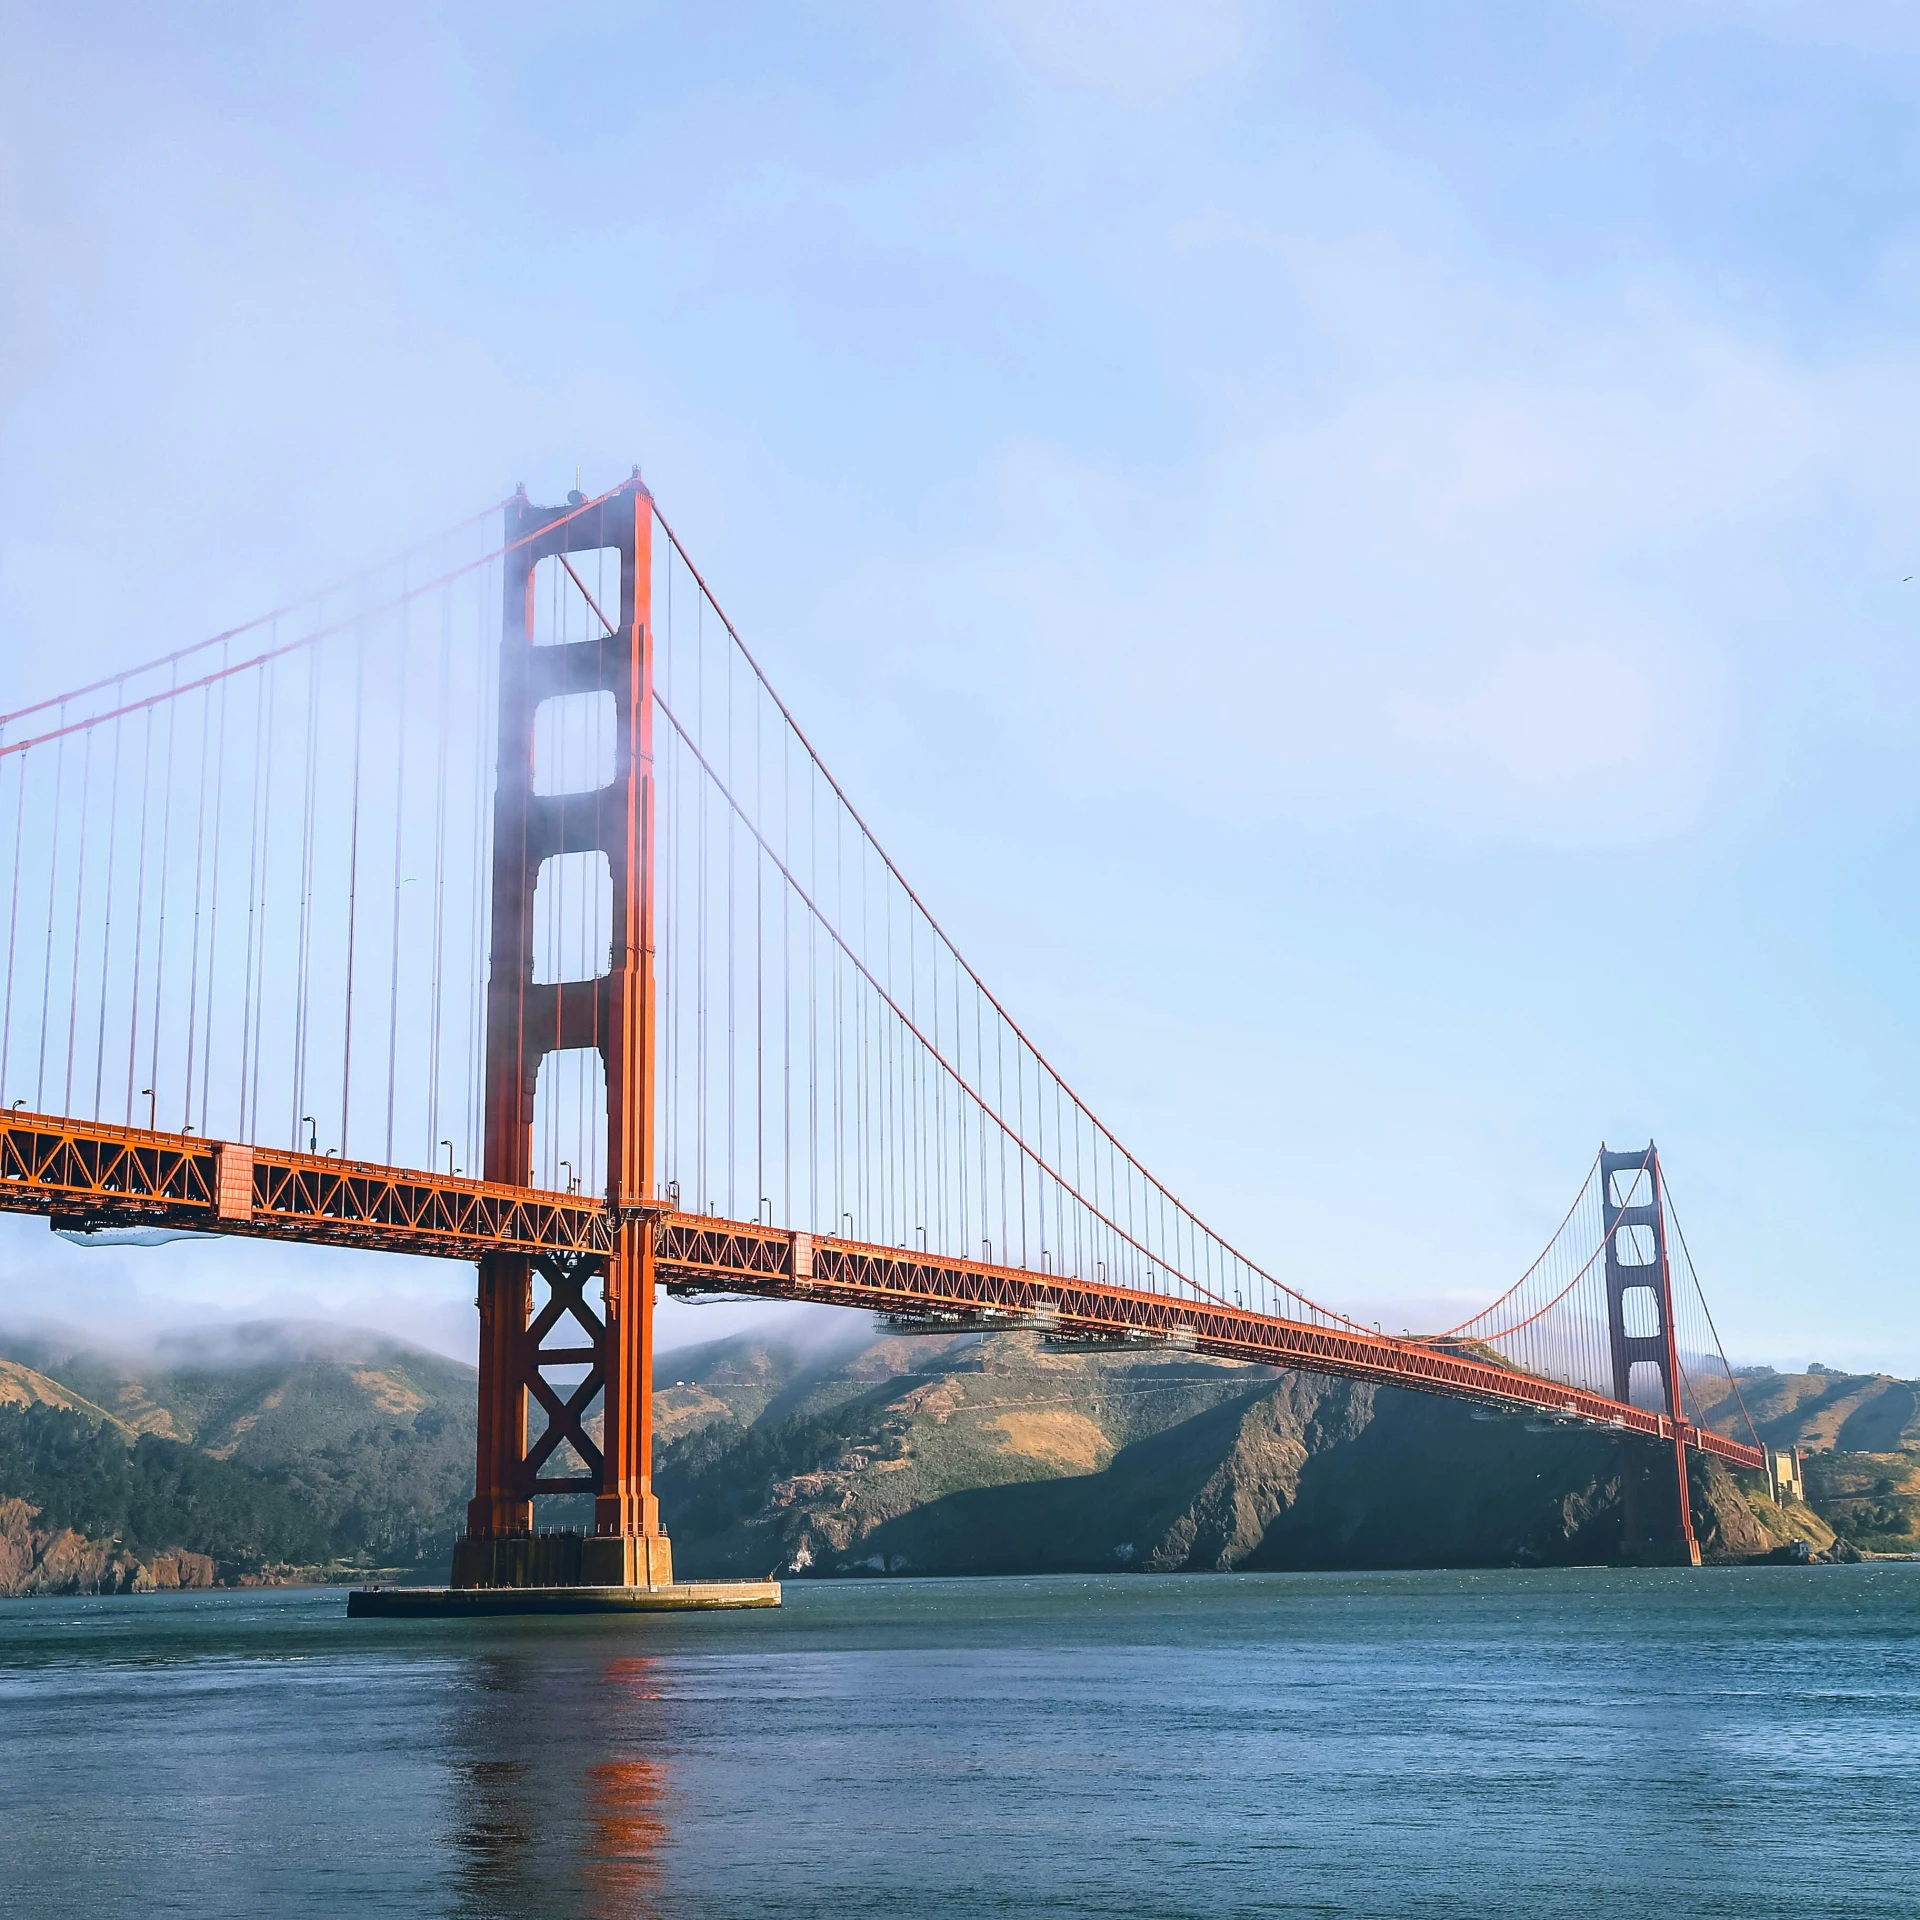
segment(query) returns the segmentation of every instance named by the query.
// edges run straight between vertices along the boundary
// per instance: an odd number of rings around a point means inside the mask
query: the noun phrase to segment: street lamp
[[[309,1153],[317,1153],[317,1128],[313,1116],[301,1116],[301,1124],[309,1125],[310,1133],[308,1149]]]
[[[447,1139],[441,1139],[438,1144],[447,1150],[449,1175],[452,1176],[454,1172],[454,1150],[453,1143]]]
[[[157,1130],[157,1095],[154,1088],[141,1089],[142,1096],[150,1099],[149,1130]]]

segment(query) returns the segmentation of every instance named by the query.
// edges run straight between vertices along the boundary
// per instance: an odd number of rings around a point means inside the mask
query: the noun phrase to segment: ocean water
[[[438,1624],[346,1620],[341,1592],[303,1591],[0,1603],[0,1906],[18,1915],[994,1915],[1681,1916],[1920,1916],[1920,1564],[1806,1569],[791,1583],[779,1613]]]

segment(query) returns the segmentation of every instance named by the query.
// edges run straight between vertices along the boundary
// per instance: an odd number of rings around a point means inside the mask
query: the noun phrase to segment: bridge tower
[[[1685,1435],[1661,1169],[1657,1149],[1651,1144],[1640,1152],[1601,1152],[1607,1316],[1614,1398],[1630,1404],[1633,1368],[1641,1364],[1655,1366],[1660,1378],[1662,1409],[1671,1425],[1671,1442],[1677,1486],[1677,1530],[1680,1555],[1692,1564],[1700,1564],[1700,1551],[1692,1526]],[[1657,1548],[1650,1508],[1658,1498],[1643,1445],[1628,1440],[1623,1443],[1623,1547],[1630,1553]],[[1629,1298],[1636,1295],[1633,1319],[1638,1331],[1628,1332]]]
[[[654,772],[652,742],[651,499],[636,470],[631,484],[595,502],[536,508],[521,491],[507,506],[497,774],[492,841],[491,967],[486,1000],[484,1178],[516,1187],[530,1184],[536,1084],[542,1060],[563,1050],[592,1049],[604,1066],[608,1194],[615,1235],[609,1255],[575,1257],[493,1253],[479,1261],[480,1367],[476,1487],[452,1574],[455,1586],[660,1585],[672,1581],[670,1550],[651,1485],[655,1077]],[[611,875],[612,935],[606,970],[591,979],[535,982],[535,892],[543,864],[565,855],[603,854]],[[590,792],[545,794],[535,791],[534,720],[542,703],[569,695],[611,693],[617,712],[613,779]],[[536,566],[598,549],[619,555],[619,606],[602,610],[580,585],[603,630],[592,640],[536,645],[532,610]],[[594,1495],[593,1533],[582,1538],[534,1535],[534,1495],[586,1491]],[[552,1474],[551,1459],[564,1440],[588,1467],[585,1477]],[[596,1391],[603,1395],[603,1443],[597,1447],[583,1426]],[[547,1371],[587,1367],[585,1378],[572,1386],[548,1379]],[[529,1446],[529,1399],[544,1411],[545,1429]],[[537,1316],[532,1309],[536,1273],[549,1292]]]

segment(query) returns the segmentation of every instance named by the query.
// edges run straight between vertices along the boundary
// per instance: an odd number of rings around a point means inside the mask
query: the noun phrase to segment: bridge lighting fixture
[[[447,1139],[441,1139],[438,1144],[446,1149],[448,1158],[448,1168],[450,1177],[454,1174],[454,1151],[452,1142]]]
[[[147,1097],[150,1103],[149,1122],[149,1130],[157,1130],[157,1095],[154,1088],[141,1089],[141,1097]]]
[[[301,1116],[301,1124],[307,1125],[310,1130],[309,1141],[307,1150],[310,1154],[318,1152],[317,1143],[317,1128],[313,1115]]]

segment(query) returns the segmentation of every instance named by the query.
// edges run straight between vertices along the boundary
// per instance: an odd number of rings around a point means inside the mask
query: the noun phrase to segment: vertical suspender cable
[[[765,1157],[765,859],[757,844],[753,851],[755,903],[755,1116],[756,1142],[755,1220],[762,1218],[762,1202],[767,1196]],[[764,828],[764,748],[762,724],[763,702],[757,683],[753,692],[754,708],[755,816]]]
[[[6,983],[4,1013],[0,1015],[0,1089],[4,1088],[10,1055],[11,1013],[13,1003],[25,802],[25,787],[30,749],[13,756],[16,763],[16,827],[14,835]]]
[[[736,1053],[736,834],[733,813],[728,809],[723,816],[726,823],[726,973],[727,995],[726,1064],[727,1081],[726,1120],[727,1163],[726,1182],[728,1217],[737,1218],[736,1165],[737,1058]],[[727,785],[730,792],[734,786],[734,745],[735,741],[733,647],[723,644],[722,653],[726,671],[724,711],[727,734]]]
[[[437,1159],[443,1050],[445,938],[446,923],[447,807],[451,689],[451,639],[454,601],[451,589],[442,593],[440,604],[440,638],[436,702],[437,729],[434,788],[435,802],[431,979],[425,1164],[432,1166]]]
[[[307,656],[307,705],[303,733],[300,880],[293,1038],[293,1094],[289,1136],[296,1145],[301,1144],[300,1125],[304,1119],[309,1020],[311,933],[313,906],[314,818],[316,783],[317,707],[317,662],[311,651]],[[311,1145],[311,1132],[304,1138]]]
[[[167,706],[168,731],[162,807],[159,895],[156,928],[153,1030],[151,1037],[149,1077],[154,1097],[149,1113],[156,1112],[160,1085],[161,1042],[165,1009],[163,998],[165,971],[167,907],[170,889],[171,827],[178,706],[177,700],[169,699]],[[179,670],[175,667],[170,678],[177,684]]]
[[[91,767],[95,729],[89,726],[84,737],[80,811],[80,831],[77,861],[73,936],[69,992],[69,1029],[67,1039],[66,1068],[62,1112],[71,1116],[78,1012],[80,999],[80,961],[86,894],[86,864],[91,803]]]
[[[482,1172],[485,1143],[482,1083],[487,966],[482,965],[487,939],[485,913],[489,843],[485,814],[486,792],[485,773],[487,742],[496,729],[489,726],[489,652],[497,656],[505,635],[490,649],[485,597],[491,574],[484,574],[480,597],[476,604],[474,679],[475,710],[467,1012],[466,1021],[466,1127],[464,1140],[466,1164],[477,1173]]]
[[[697,785],[696,819],[695,1060],[695,1164],[700,1212],[708,1212],[711,1206],[707,1125],[708,1093],[707,1001],[708,841],[708,782],[702,778]],[[699,753],[706,758],[705,703],[704,601],[695,598],[696,665],[695,669],[696,733]]]
[[[42,1004],[35,1100],[35,1108],[45,1111],[44,1084],[49,1012],[52,987],[51,966],[63,807],[63,780],[66,739],[63,733],[56,750],[54,798],[51,845],[49,862],[45,941],[42,975]],[[65,726],[66,708],[64,702],[59,709],[60,725]]]
[[[271,781],[270,741],[278,667],[276,659],[255,680],[255,718],[249,807],[248,898],[242,1006],[239,1093],[239,1139],[249,1142],[257,1140],[258,1104],[257,1096],[258,1012],[255,990],[264,1002],[264,977],[257,948],[256,919],[265,920],[265,872],[262,859],[262,838],[270,802],[270,785],[263,801],[263,784]]]
[[[790,919],[791,885],[783,872],[780,896],[782,967],[782,1007],[781,1028],[782,1066],[783,1216],[790,1225],[795,1224],[792,1185],[792,961]],[[792,872],[790,730],[782,728],[782,861],[786,873]]]
[[[348,1159],[357,922],[357,884],[364,721],[364,683],[365,621],[355,627],[354,738],[351,784],[348,867],[348,895],[341,1087],[340,1158]]]
[[[146,887],[146,855],[152,759],[153,710],[150,706],[145,711],[139,811],[140,827],[137,857],[136,900],[132,973],[129,998],[129,1025],[127,1070],[125,1094],[125,1124],[131,1126],[137,1053],[141,976],[144,953],[144,906]]]
[[[393,850],[392,923],[388,1021],[388,1047],[384,1160],[393,1164],[397,1073],[398,999],[402,932],[403,872],[407,750],[412,721],[407,699],[410,646],[410,613],[401,611],[400,669],[396,708],[398,739]]]
[[[208,946],[208,1004],[204,1032],[201,1080],[202,1102],[199,1126],[203,1138],[207,1132],[212,1071],[212,1049],[215,1026],[214,1013],[218,982],[217,973],[221,861],[223,848],[224,797],[227,780],[226,745],[228,709],[228,681],[220,680],[220,713],[215,757],[216,783]],[[223,644],[222,663],[226,663],[227,651]]]
[[[210,747],[212,687],[202,689],[200,761],[196,811],[196,837],[193,908],[190,926],[190,970],[185,1055],[185,1082],[183,1102],[183,1130],[192,1123],[198,1005],[200,937],[205,848],[207,764]]]
[[[109,786],[107,867],[105,885],[100,967],[100,997],[96,1038],[95,1076],[92,1115],[95,1120],[99,1120],[103,1086],[106,1027],[110,990],[111,935],[122,745],[122,719],[116,715],[113,725],[113,769]],[[121,705],[120,686],[116,682],[113,705]]]

